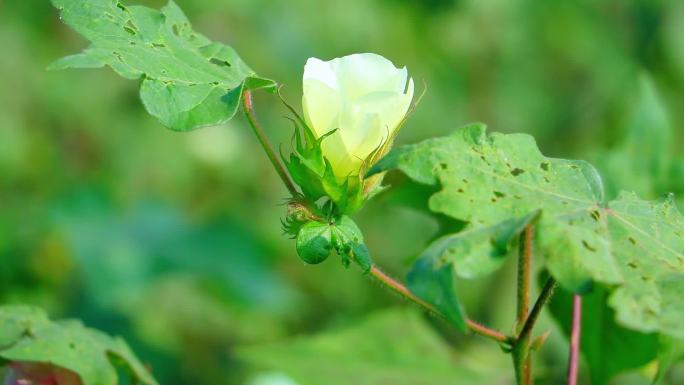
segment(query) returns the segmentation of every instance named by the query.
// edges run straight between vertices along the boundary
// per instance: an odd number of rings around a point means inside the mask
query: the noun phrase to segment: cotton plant
[[[310,58],[303,67],[303,92],[301,109],[289,104],[295,127],[293,146],[280,157],[257,118],[253,104],[253,91],[276,93],[279,84],[253,71],[231,47],[211,40],[194,31],[178,6],[172,1],[159,11],[144,7],[127,7],[115,0],[52,0],[63,20],[92,43],[84,52],[58,60],[50,69],[109,67],[125,78],[141,80],[140,97],[148,112],[173,131],[187,131],[226,122],[241,110],[290,196],[283,222],[301,260],[314,266],[337,252],[344,266],[355,266],[393,292],[460,331],[493,341],[513,362],[512,376],[519,385],[531,385],[535,378],[531,357],[542,348],[549,333],[535,330],[540,313],[548,307],[570,341],[567,384],[577,385],[579,357],[583,353],[593,385],[607,384],[615,375],[657,362],[653,383],[661,382],[678,355],[678,343],[684,336],[684,222],[672,195],[657,201],[645,201],[629,191],[608,200],[599,172],[588,162],[544,157],[531,135],[490,133],[483,124],[468,124],[446,136],[392,149],[393,143],[415,102],[414,83],[406,67],[400,68],[379,54],[361,53],[325,60]],[[126,366],[137,384],[156,385],[155,381],[121,339],[111,339],[81,325],[51,322],[40,310],[23,307],[0,307],[0,324],[11,332],[0,331],[0,363],[32,362],[61,366],[78,374],[85,385],[116,384],[116,366]],[[386,274],[372,259],[360,229],[351,216],[383,189],[382,179],[385,172],[401,172],[412,182],[429,186],[435,191],[426,205],[431,213],[462,223],[463,227],[440,234],[415,260],[403,282]],[[509,257],[517,257],[514,324],[508,334],[474,321],[459,299],[454,280],[483,278],[498,271]],[[454,364],[450,346],[437,344],[434,334],[415,326],[416,320],[399,314],[403,332],[420,331],[422,338],[412,335],[396,354],[407,354],[406,344],[420,340],[408,365],[383,362],[375,379],[398,373],[409,375],[392,377],[396,385],[412,384],[411,377],[422,383],[444,384],[445,371]],[[303,385],[334,383],[323,371],[296,371],[287,360],[270,360],[272,369]],[[352,352],[344,357],[373,372],[365,351],[347,343],[348,333],[341,339]],[[543,268],[539,296],[532,302],[532,257]],[[661,109],[647,107],[657,103],[651,97],[643,110],[651,122],[660,122]],[[374,331],[398,327],[382,318],[368,321]],[[296,346],[297,353],[321,347],[328,338]],[[610,357],[595,353],[598,339]],[[31,367],[22,367],[21,378],[32,378]],[[466,383],[462,372],[448,383]],[[61,349],[40,350],[45,341]],[[591,325],[583,336],[581,325]],[[435,370],[434,362],[445,363]],[[649,86],[644,93],[654,95]]]

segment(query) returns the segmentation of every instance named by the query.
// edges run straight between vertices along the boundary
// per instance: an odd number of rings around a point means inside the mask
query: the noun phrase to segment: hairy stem
[[[549,278],[546,282],[525,323],[520,333],[517,338],[518,341],[529,338],[539,316],[543,308],[551,299],[557,284],[556,280],[553,278]]]
[[[512,354],[518,385],[528,385],[532,384],[532,379],[530,367],[530,339],[532,331],[541,312],[545,305],[550,301],[557,284],[554,278],[549,278],[543,288],[523,326],[520,332],[515,339],[513,345]]]
[[[293,197],[298,196],[299,194],[292,180],[283,163],[270,143],[266,134],[256,118],[252,101],[252,92],[246,89],[243,93],[243,102],[244,112],[249,124],[273,166],[288,190]]]
[[[404,285],[390,277],[376,266],[375,265],[371,267],[370,274],[372,276],[385,286],[406,299],[413,302],[428,311],[442,318],[445,318],[443,314],[436,309],[430,304],[416,296]],[[507,336],[505,334],[482,325],[474,321],[468,319],[466,322],[468,329],[474,333],[501,343],[509,343],[511,339]]]
[[[518,334],[528,316],[529,308],[530,284],[531,278],[532,248],[534,231],[532,226],[528,225],[521,236],[518,264],[517,287],[517,323],[516,327]]]
[[[532,253],[534,230],[533,225],[528,225],[521,236],[518,261],[517,280],[517,304],[516,333],[520,334],[525,323],[528,318],[529,308],[530,286],[531,277]],[[532,381],[531,378],[531,360],[529,355],[530,335],[528,335],[523,338],[518,338],[513,353],[513,357],[518,385],[530,385]]]
[[[570,344],[569,361],[567,379],[567,385],[577,385],[578,377],[580,344],[582,311],[582,297],[576,294],[573,298],[572,325]]]

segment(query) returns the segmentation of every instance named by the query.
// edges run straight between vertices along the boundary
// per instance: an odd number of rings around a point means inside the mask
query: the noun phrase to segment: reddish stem
[[[370,274],[387,287],[407,299],[421,306],[430,312],[443,318],[446,317],[431,305],[410,292],[408,288],[385,273],[376,266],[371,266]],[[498,331],[489,328],[467,318],[466,323],[467,327],[474,333],[494,340],[502,343],[506,343],[510,342],[510,338],[502,333]]]
[[[582,311],[582,297],[576,294],[573,298],[572,327],[570,345],[569,362],[567,378],[567,385],[577,385],[578,377],[580,344]]]

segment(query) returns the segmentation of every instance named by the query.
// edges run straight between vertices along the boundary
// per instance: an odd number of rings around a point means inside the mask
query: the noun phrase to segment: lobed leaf
[[[275,82],[258,77],[230,46],[215,42],[192,30],[190,23],[178,6],[172,0],[159,11],[143,6],[125,6],[116,0],[52,0],[53,5],[60,10],[61,20],[89,40],[91,45],[81,53],[63,58],[52,64],[49,69],[110,67],[123,77],[130,79],[142,79],[140,94],[143,103],[150,114],[156,117],[167,127],[174,130],[185,131],[205,126],[220,124],[232,118],[239,107],[243,89],[265,88],[275,92]]]
[[[618,322],[627,327],[646,332],[660,332],[676,337],[684,336],[684,324],[677,322],[684,314],[684,297],[678,294],[684,290],[684,219],[671,199],[664,202],[649,202],[638,199],[635,194],[623,193],[616,201],[605,203],[601,178],[593,167],[587,162],[548,158],[541,154],[532,137],[520,134],[487,134],[484,125],[476,124],[462,128],[449,137],[428,140],[421,143],[396,149],[375,166],[371,174],[397,168],[417,182],[440,187],[429,199],[430,210],[468,223],[466,230],[452,237],[465,244],[481,244],[487,232],[496,227],[539,211],[541,215],[536,226],[536,251],[545,257],[548,270],[565,288],[575,292],[588,292],[595,281],[610,287],[609,303],[616,311]],[[478,247],[462,247],[456,250],[460,259],[491,266],[491,253],[483,253]],[[450,254],[448,246],[439,253],[443,264],[456,265],[455,252]]]
[[[43,311],[34,307],[16,305],[0,307],[0,358],[10,362],[25,362],[50,364],[77,373],[84,385],[118,385],[117,367],[120,366],[126,369],[135,380],[146,385],[157,385],[155,380],[122,339],[111,337],[94,329],[86,328],[78,321],[60,322],[51,322]]]

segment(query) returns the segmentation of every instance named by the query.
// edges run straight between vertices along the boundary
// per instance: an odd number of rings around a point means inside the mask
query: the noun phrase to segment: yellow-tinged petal
[[[409,109],[413,96],[414,88],[413,79],[409,80],[406,68],[398,69],[388,60],[378,54],[365,53],[351,55],[329,61],[312,58],[307,61],[304,73],[304,89],[303,102],[306,121],[318,138],[334,129],[339,130],[324,140],[322,146],[324,155],[330,162],[337,177],[342,178],[351,175],[358,175],[362,165],[373,152],[394,134]]]

